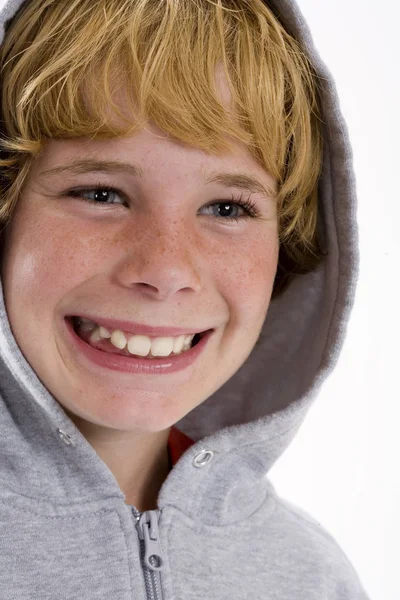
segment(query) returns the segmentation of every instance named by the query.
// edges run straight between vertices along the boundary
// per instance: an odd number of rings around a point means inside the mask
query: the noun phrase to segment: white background
[[[334,77],[352,143],[357,184],[361,266],[356,300],[343,352],[335,370],[323,386],[297,436],[270,472],[270,478],[279,493],[311,514],[333,535],[354,566],[371,600],[400,600],[400,578],[398,573],[400,560],[400,436],[398,430],[400,396],[398,379],[400,368],[400,329],[399,325],[400,293],[400,246],[399,242],[400,210],[399,176],[400,170],[400,76],[399,25],[400,9],[396,0],[382,0],[378,3],[367,0],[296,0],[310,27],[317,50]]]

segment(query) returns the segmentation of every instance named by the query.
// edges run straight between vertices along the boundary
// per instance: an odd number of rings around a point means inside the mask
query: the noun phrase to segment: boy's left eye
[[[78,190],[71,190],[67,192],[66,196],[78,199],[96,205],[110,206],[116,202],[109,202],[109,200],[114,200],[118,197],[124,204],[124,194],[117,189],[105,186],[95,186],[97,187]],[[246,213],[241,217],[225,215],[225,220],[238,221],[242,219],[254,218],[255,219],[261,216],[254,202],[249,198],[245,200],[241,194],[238,198],[233,196],[230,200],[223,200],[210,204],[204,208],[208,209],[217,206],[222,206],[225,211],[229,205],[239,207]]]

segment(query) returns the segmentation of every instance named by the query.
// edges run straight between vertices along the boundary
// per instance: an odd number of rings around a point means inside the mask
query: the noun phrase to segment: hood
[[[282,295],[271,301],[259,341],[242,367],[216,392],[177,423],[176,427],[196,442],[186,451],[165,480],[159,495],[159,509],[170,502],[190,514],[200,510],[202,518],[210,522],[231,522],[253,513],[266,493],[265,475],[293,439],[325,380],[336,365],[343,344],[355,294],[359,260],[355,181],[352,162],[352,152],[334,81],[315,49],[309,29],[296,3],[291,0],[270,0],[269,4],[286,28],[301,44],[320,77],[324,125],[324,162],[319,184],[319,226],[325,259],[313,272],[296,276]],[[59,504],[113,497],[124,497],[113,475],[36,375],[22,354],[12,333],[4,304],[3,289],[0,285],[0,455],[3,461],[1,476],[13,490],[19,490],[30,497]],[[4,33],[4,22],[15,14],[22,0],[11,0],[0,11],[1,41]],[[209,469],[193,469],[193,459],[203,450],[213,450],[214,458]],[[191,488],[191,495],[183,493]]]

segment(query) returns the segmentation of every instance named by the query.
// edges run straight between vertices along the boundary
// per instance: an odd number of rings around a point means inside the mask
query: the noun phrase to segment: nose
[[[161,223],[150,217],[145,224],[141,223],[141,231],[137,230],[127,232],[127,237],[124,256],[119,262],[115,276],[119,284],[126,287],[135,288],[142,294],[152,299],[165,300],[180,291],[189,291],[198,292],[201,288],[198,244],[194,238],[194,233],[190,234],[186,225],[178,220]]]

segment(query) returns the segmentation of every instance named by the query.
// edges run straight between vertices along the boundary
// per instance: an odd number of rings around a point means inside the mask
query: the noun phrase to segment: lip
[[[112,330],[119,330],[134,335],[145,335],[151,337],[155,337],[176,336],[184,334],[202,333],[212,328],[209,327],[199,328],[156,327],[133,322],[131,321],[118,320],[103,318],[98,318],[94,316],[86,314],[80,314],[78,315],[66,315],[65,319],[70,319],[74,317],[86,318],[107,329]]]
[[[132,356],[132,357],[104,352],[94,348],[81,339],[74,331],[73,322],[71,318],[65,318],[64,322],[66,330],[66,335],[75,351],[80,353],[88,362],[91,367],[95,365],[115,371],[124,372],[135,374],[166,374],[186,369],[195,363],[202,353],[211,337],[215,333],[214,329],[206,331],[201,337],[198,343],[188,351],[176,356],[162,357],[158,359],[143,359]]]

